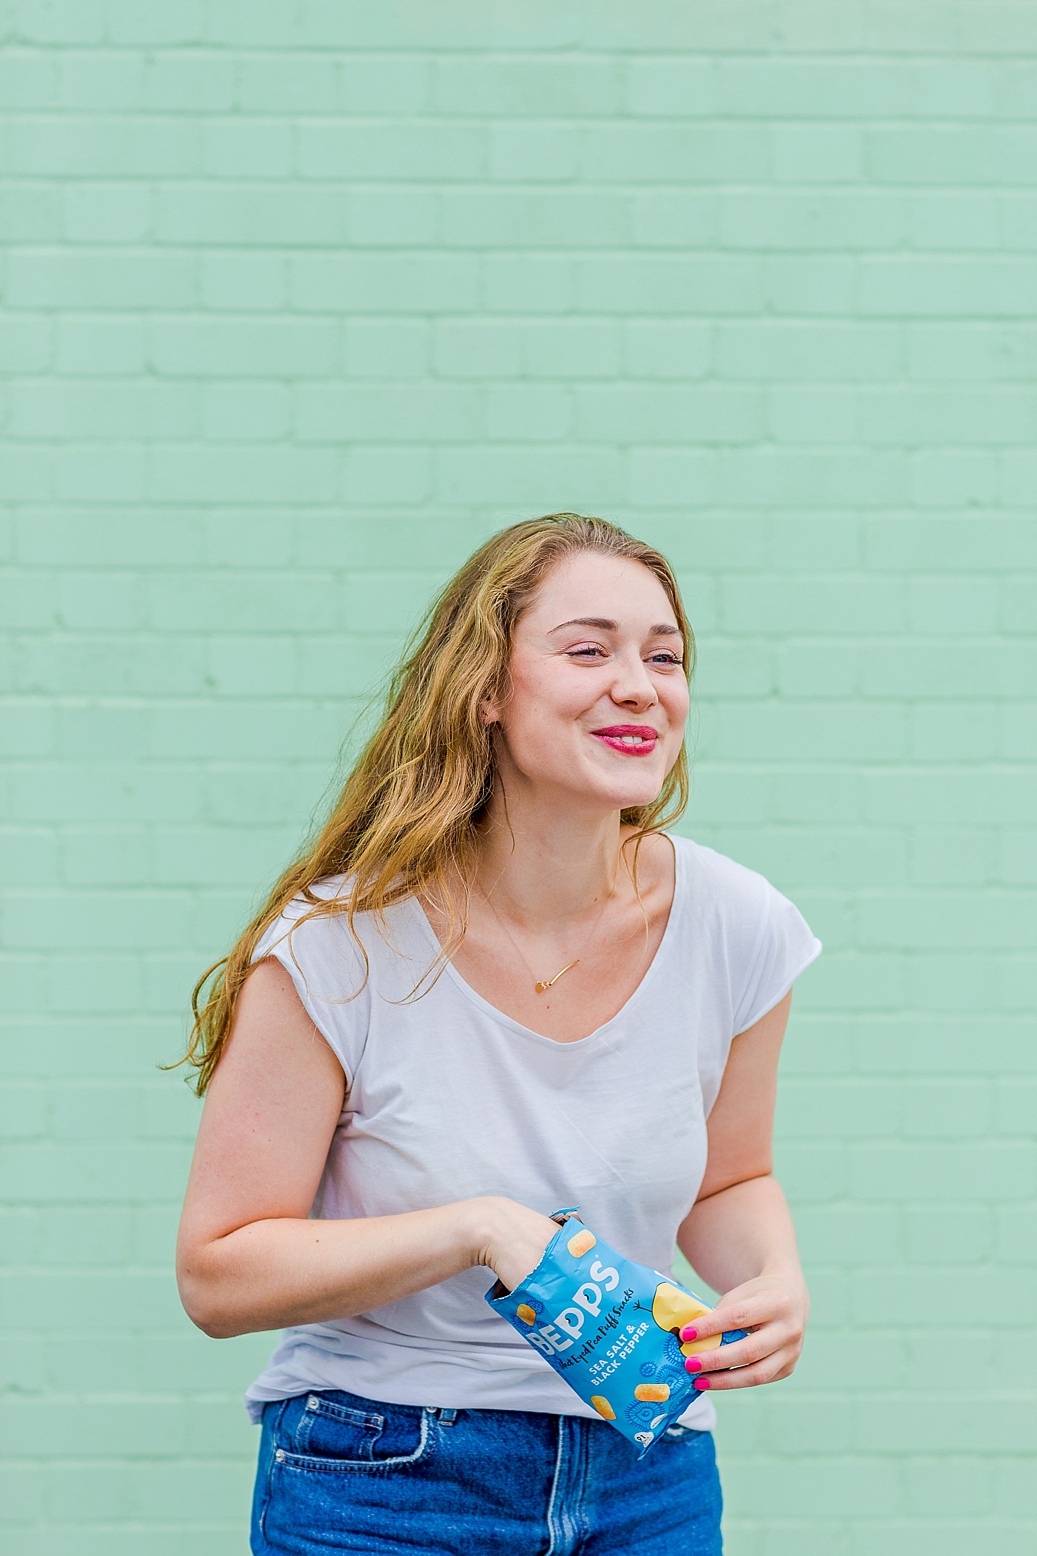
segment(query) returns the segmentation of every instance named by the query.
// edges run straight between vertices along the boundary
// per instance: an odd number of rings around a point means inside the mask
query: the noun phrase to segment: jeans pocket
[[[284,1417],[274,1458],[275,1464],[292,1469],[331,1471],[384,1469],[418,1462],[430,1449],[432,1435],[427,1411],[417,1407],[401,1407],[371,1402],[371,1410],[359,1409],[324,1393],[312,1393],[292,1401]]]
[[[306,1457],[372,1462],[376,1445],[384,1429],[384,1419],[380,1414],[363,1412],[340,1404],[318,1393],[308,1395],[292,1434],[292,1445],[296,1454]]]

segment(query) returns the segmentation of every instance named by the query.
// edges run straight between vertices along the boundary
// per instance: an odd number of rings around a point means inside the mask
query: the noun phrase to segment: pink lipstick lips
[[[659,733],[649,725],[617,725],[594,730],[590,732],[604,744],[625,755],[644,756],[651,754],[655,749]]]

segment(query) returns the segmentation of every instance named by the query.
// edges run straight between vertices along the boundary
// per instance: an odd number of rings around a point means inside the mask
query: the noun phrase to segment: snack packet
[[[684,1365],[684,1357],[744,1338],[742,1329],[682,1344],[680,1328],[713,1309],[671,1277],[626,1259],[595,1236],[569,1208],[553,1216],[561,1225],[534,1271],[510,1294],[499,1280],[485,1300],[538,1350],[579,1396],[645,1453],[699,1395]]]

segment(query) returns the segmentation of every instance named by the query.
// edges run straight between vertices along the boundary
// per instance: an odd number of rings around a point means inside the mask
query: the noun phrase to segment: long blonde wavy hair
[[[384,911],[408,897],[427,894],[446,907],[449,929],[439,963],[454,950],[466,931],[467,905],[456,900],[456,881],[469,882],[476,862],[478,825],[491,793],[494,767],[493,736],[481,713],[485,702],[505,698],[513,626],[552,565],[585,550],[639,562],[655,574],[670,600],[686,645],[685,666],[690,680],[695,648],[675,577],[663,554],[601,518],[561,512],[510,526],[494,535],[470,557],[432,604],[391,679],[381,722],[361,753],[327,819],[284,873],[230,952],[201,976],[191,997],[194,1023],[184,1061],[196,1068],[195,1089],[204,1094],[230,1033],[238,997],[249,975],[259,938],[295,897],[310,905],[305,917],[344,915],[352,932],[356,914],[372,912],[384,930]],[[680,816],[688,799],[688,763],[683,747],[655,802],[621,812],[636,842]],[[338,874],[350,877],[347,893],[328,899],[314,894],[315,884]]]

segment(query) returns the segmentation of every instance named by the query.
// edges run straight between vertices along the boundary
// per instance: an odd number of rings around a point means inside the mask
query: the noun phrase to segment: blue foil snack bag
[[[735,1330],[693,1342],[680,1342],[680,1328],[712,1309],[673,1278],[624,1258],[567,1210],[555,1213],[560,1227],[534,1271],[509,1293],[500,1281],[487,1293],[486,1302],[542,1355],[575,1393],[640,1449],[639,1458],[700,1395],[684,1365],[685,1357],[744,1337],[745,1331]]]

